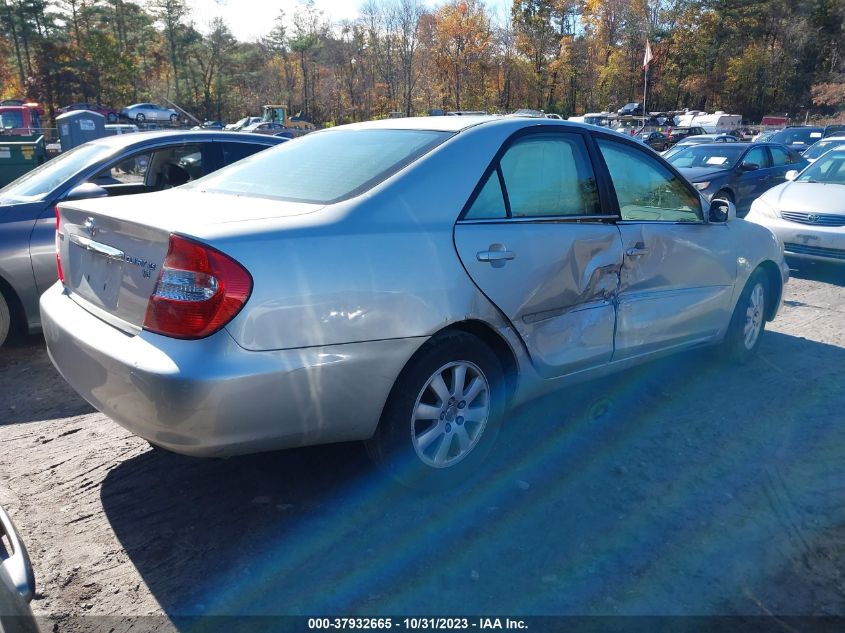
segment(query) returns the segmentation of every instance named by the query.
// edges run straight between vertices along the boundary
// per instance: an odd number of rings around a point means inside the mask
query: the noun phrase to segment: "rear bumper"
[[[75,303],[57,283],[40,298],[44,335],[51,360],[68,383],[92,405],[135,434],[169,450],[193,456],[224,456],[320,443],[365,439],[373,434],[390,390],[403,365],[427,338],[413,338],[289,350],[255,352],[242,349],[225,330],[198,341],[182,341],[145,332],[132,336],[112,327]]]

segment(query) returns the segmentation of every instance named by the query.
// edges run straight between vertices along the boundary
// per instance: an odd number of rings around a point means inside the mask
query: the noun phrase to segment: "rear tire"
[[[1,291],[0,293],[0,346],[1,348],[7,339],[11,325],[11,316],[8,304]]]
[[[495,444],[505,407],[505,383],[501,366],[495,354],[477,337],[462,332],[452,332],[434,338],[426,343],[403,370],[390,393],[375,434],[365,445],[370,458],[385,472],[400,483],[419,489],[444,491],[459,487],[474,475]]]
[[[723,354],[727,359],[740,364],[746,363],[756,354],[764,331],[767,309],[770,299],[770,291],[767,275],[761,270],[757,268],[751,275],[738,301],[735,309],[723,343]]]

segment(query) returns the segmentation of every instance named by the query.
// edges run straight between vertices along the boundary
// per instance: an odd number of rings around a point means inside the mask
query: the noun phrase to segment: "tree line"
[[[140,101],[172,100],[199,118],[231,120],[259,112],[264,103],[281,104],[315,123],[331,125],[385,116],[392,112],[422,114],[434,109],[504,112],[531,107],[566,116],[615,108],[643,98],[643,52],[648,39],[653,53],[648,82],[648,110],[724,110],[756,121],[765,114],[831,116],[845,108],[845,0],[513,0],[510,15],[497,21],[482,0],[446,0],[432,9],[421,0],[364,0],[357,19],[331,22],[308,0],[277,14],[272,30],[260,41],[239,42],[224,21],[216,17],[204,33],[197,27],[184,0],[147,0],[143,5],[129,0],[0,0],[0,79],[4,98],[23,96],[43,103],[52,119],[57,107],[77,101],[94,101],[118,107]]]

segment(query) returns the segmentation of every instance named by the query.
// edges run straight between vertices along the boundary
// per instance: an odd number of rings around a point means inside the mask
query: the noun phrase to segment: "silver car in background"
[[[151,103],[138,103],[126,107],[122,109],[120,115],[128,119],[141,123],[148,121],[177,123],[181,117],[176,110]]]
[[[171,451],[198,456],[228,455],[329,442],[364,440],[373,459],[402,481],[457,482],[485,457],[509,408],[537,394],[633,366],[660,355],[717,343],[739,362],[758,348],[765,321],[774,318],[788,274],[779,243],[767,229],[735,219],[735,208],[725,200],[708,204],[678,172],[644,145],[596,127],[559,121],[500,117],[435,117],[396,119],[343,126],[310,134],[174,191],[113,201],[97,200],[60,204],[57,240],[62,279],[42,296],[41,307],[48,352],[62,375],[87,401],[133,432]]]
[[[845,146],[827,152],[800,173],[792,171],[787,173],[787,182],[773,188],[754,201],[746,219],[770,229],[784,245],[785,253],[793,257],[821,261],[845,263]]]

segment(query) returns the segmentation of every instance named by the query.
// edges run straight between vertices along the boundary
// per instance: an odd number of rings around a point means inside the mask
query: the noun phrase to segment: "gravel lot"
[[[537,402],[519,411],[504,433],[483,483],[464,493],[423,498],[388,482],[370,469],[360,445],[339,445],[220,460],[191,459],[153,450],[79,399],[53,370],[39,337],[31,337],[0,351],[0,503],[10,511],[29,546],[39,588],[32,608],[63,630],[92,629],[95,615],[287,614],[386,615],[728,614],[845,615],[845,272],[812,266],[794,273],[781,314],[766,334],[759,357],[743,368],[724,366],[709,353],[686,354]]]

